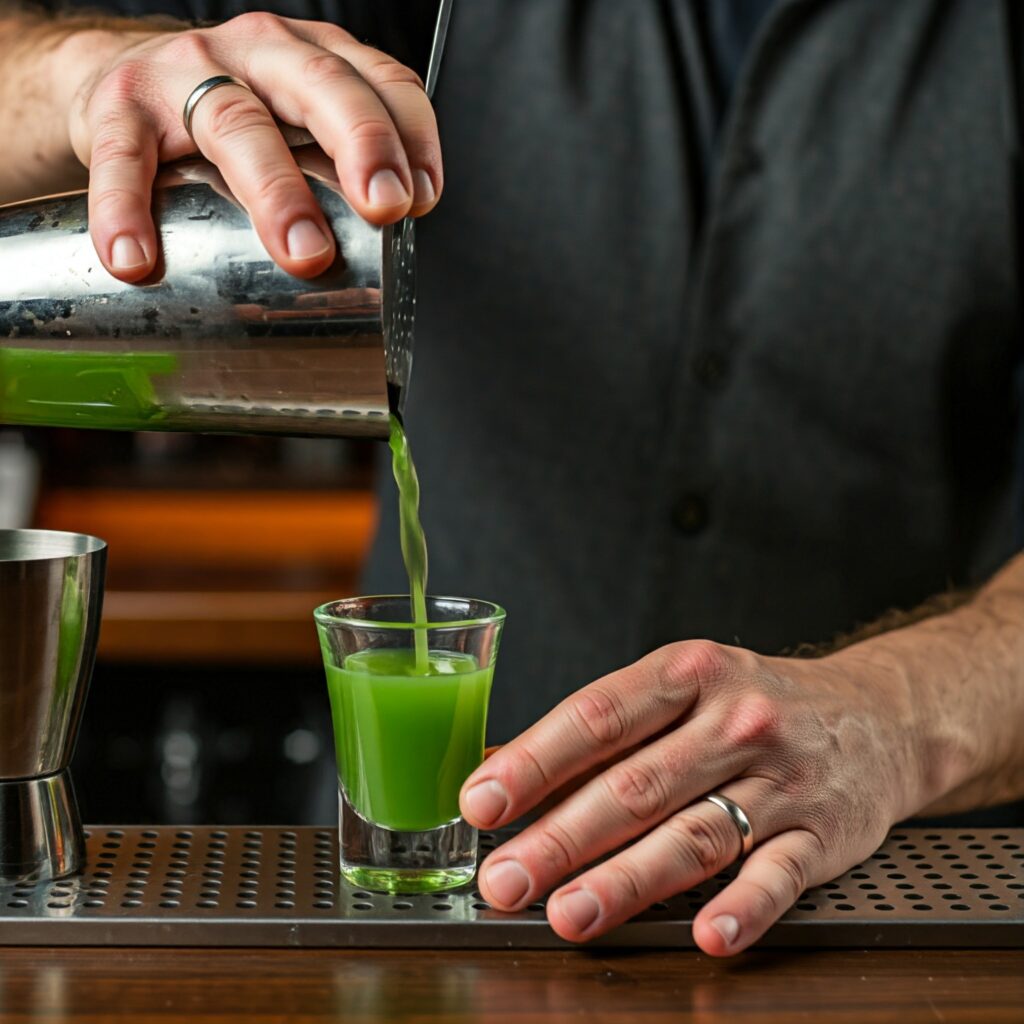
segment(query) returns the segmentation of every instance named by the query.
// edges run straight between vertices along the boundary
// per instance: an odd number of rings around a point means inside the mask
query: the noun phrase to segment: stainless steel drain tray
[[[87,831],[88,865],[81,877],[57,882],[0,886],[0,945],[69,945],[507,948],[550,948],[567,946],[548,927],[541,902],[515,915],[492,910],[474,889],[433,896],[392,896],[352,889],[338,878],[335,833],[315,828],[94,827]],[[911,829],[893,833],[879,851],[840,878],[807,893],[764,939],[762,945],[801,947],[952,946],[1024,947],[1024,829],[953,831]],[[697,910],[732,877],[727,873],[646,912],[598,942],[602,945],[624,947],[692,947],[690,925]],[[500,833],[481,837],[487,850],[503,839]]]

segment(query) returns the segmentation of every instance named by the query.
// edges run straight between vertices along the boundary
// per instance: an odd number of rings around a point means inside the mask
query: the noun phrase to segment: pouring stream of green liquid
[[[426,599],[425,601],[428,565],[426,543],[419,515],[420,488],[407,438],[401,423],[393,414],[390,418],[389,444],[392,454],[392,467],[399,494],[400,537],[402,554],[409,580],[414,630],[415,654],[415,672],[427,676],[430,672],[428,649]]]

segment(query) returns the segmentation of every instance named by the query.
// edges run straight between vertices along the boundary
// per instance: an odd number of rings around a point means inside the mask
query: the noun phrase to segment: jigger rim
[[[105,541],[92,535],[72,532],[40,529],[0,529],[0,563],[13,563],[54,560],[92,555],[104,550],[108,545]]]

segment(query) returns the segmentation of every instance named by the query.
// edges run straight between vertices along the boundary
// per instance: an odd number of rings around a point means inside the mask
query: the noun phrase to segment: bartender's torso
[[[710,180],[702,163],[693,73],[693,56],[672,3],[463,3],[454,22],[438,97],[448,180],[444,201],[421,228],[417,355],[407,419],[420,471],[435,591],[470,592],[506,601],[510,614],[493,719],[494,738],[507,738],[570,690],[668,640],[702,636],[770,652],[835,634],[948,587],[981,580],[1012,553],[1021,509],[1017,456],[1021,363],[1006,39],[997,0],[780,0],[759,28],[716,140]],[[385,495],[381,535],[367,586],[388,589],[402,584],[392,499]]]
[[[436,99],[445,154],[446,188],[440,207],[420,224],[417,355],[406,418],[422,484],[433,590],[496,599],[508,606],[509,620],[492,707],[492,737],[505,740],[576,687],[670,640],[701,636],[771,652],[833,634],[949,587],[980,581],[1019,547],[1021,358],[1009,66],[1001,0],[777,0],[759,22],[735,79],[721,76],[721,46],[687,0],[471,0],[457,2]],[[374,591],[404,588],[394,499],[383,473],[382,524],[365,585]],[[359,5],[285,3],[277,8],[345,22]],[[202,17],[228,17],[242,6],[201,4],[188,9]]]

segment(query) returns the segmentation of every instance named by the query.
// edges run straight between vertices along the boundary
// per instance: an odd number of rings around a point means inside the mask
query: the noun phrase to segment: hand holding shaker
[[[331,161],[314,145],[292,150],[336,238],[339,252],[332,268],[312,282],[293,278],[271,262],[248,218],[214,166],[196,158],[164,167],[154,183],[153,208],[160,248],[157,269],[149,280],[127,286],[110,276],[99,261],[88,234],[85,191],[0,208],[0,423],[105,428],[388,438],[390,413],[402,414],[411,369],[414,298],[413,221],[380,228],[363,221],[344,199]],[[429,40],[405,40],[408,60],[426,53],[425,92],[434,95],[454,0],[438,0]],[[285,136],[293,140],[306,133],[285,124]]]
[[[106,273],[95,252],[87,230],[87,194],[82,192],[0,208],[0,423],[113,429],[292,434],[387,438],[389,412],[401,413],[411,370],[414,299],[413,221],[380,228],[359,218],[343,197],[330,160],[314,145],[294,153],[338,241],[338,256],[331,268],[311,282],[292,277],[271,262],[248,218],[211,163],[194,159],[167,166],[158,176],[154,190],[154,216],[159,227],[160,257],[155,274],[139,284],[124,284]]]

